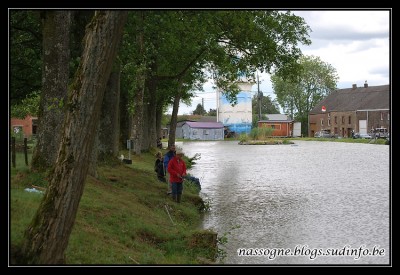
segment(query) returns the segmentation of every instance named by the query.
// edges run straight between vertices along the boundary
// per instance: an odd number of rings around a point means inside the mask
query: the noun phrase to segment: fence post
[[[27,144],[27,139],[25,136],[24,141],[24,151],[25,159],[25,163],[28,167],[28,159]]]
[[[15,144],[15,137],[12,137],[12,144],[11,148],[12,152],[12,164],[15,169],[16,166],[16,159]]]

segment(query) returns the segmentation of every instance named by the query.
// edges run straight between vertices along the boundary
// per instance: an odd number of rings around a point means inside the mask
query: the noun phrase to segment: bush
[[[264,127],[260,128],[253,128],[249,134],[252,140],[264,140],[268,137],[271,137],[274,129],[273,129],[269,127]]]
[[[249,138],[247,134],[245,133],[241,133],[239,137],[240,142],[245,142],[249,140]]]

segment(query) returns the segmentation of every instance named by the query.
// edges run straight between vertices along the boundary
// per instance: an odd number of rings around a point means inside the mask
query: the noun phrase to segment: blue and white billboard
[[[229,129],[237,134],[245,133],[249,134],[251,130],[252,120],[252,96],[251,91],[252,83],[240,83],[239,86],[241,90],[237,96],[237,104],[232,107],[231,103],[227,99],[222,93],[219,93],[218,100],[218,121],[223,123],[223,125],[229,127]]]

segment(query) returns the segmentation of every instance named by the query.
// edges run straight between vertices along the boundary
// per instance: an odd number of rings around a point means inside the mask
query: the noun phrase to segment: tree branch
[[[187,65],[182,71],[175,75],[165,76],[157,76],[156,79],[159,80],[168,80],[182,78],[193,64],[198,60],[203,53],[207,50],[206,48],[202,48],[199,52]]]

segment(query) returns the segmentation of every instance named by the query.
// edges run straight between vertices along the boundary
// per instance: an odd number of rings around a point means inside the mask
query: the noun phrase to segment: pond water
[[[302,265],[331,264],[361,265],[368,264],[389,264],[390,252],[390,183],[390,146],[382,145],[330,142],[306,141],[296,141],[291,145],[238,145],[238,141],[198,141],[194,142],[176,142],[189,158],[199,152],[201,157],[188,173],[200,178],[202,187],[201,196],[212,208],[205,214],[202,228],[215,230],[220,238],[225,236],[227,241],[219,246],[222,252],[221,264]],[[238,256],[240,252],[248,256]]]

